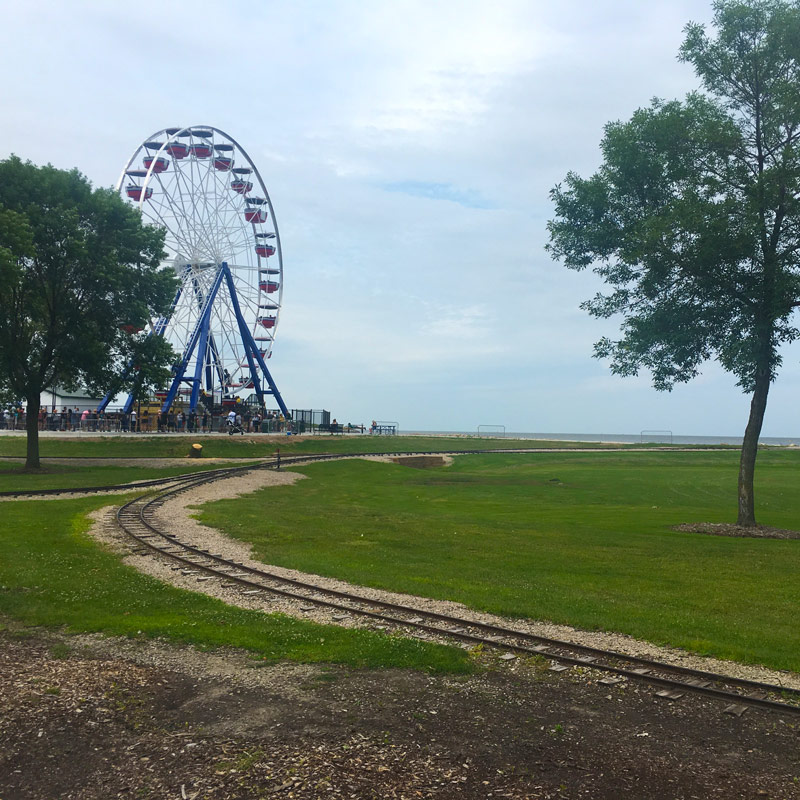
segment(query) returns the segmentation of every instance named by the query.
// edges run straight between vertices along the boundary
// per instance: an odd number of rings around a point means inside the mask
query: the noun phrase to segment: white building
[[[65,406],[74,410],[76,406],[81,412],[85,409],[92,410],[96,409],[101,399],[92,397],[79,389],[73,392],[68,391],[62,387],[54,387],[41,393],[40,398],[40,407],[49,411],[55,409],[61,411]]]

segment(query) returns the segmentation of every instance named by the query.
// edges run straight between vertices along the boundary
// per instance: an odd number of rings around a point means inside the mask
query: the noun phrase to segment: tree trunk
[[[40,469],[38,426],[38,420],[40,408],[40,395],[31,393],[26,406],[26,422],[27,446],[26,469]]]
[[[758,444],[760,434],[767,403],[767,398],[770,385],[770,379],[768,370],[759,370],[756,379],[755,387],[751,401],[750,414],[742,445],[738,483],[738,524],[744,526],[756,526],[754,502],[754,475]]]

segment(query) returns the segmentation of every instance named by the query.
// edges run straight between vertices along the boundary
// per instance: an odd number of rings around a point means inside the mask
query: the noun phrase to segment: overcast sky
[[[593,342],[618,330],[614,322],[593,320],[577,307],[600,288],[592,274],[571,272],[551,260],[543,249],[552,206],[547,193],[571,169],[588,176],[598,165],[603,124],[628,117],[653,97],[678,98],[698,85],[690,67],[675,60],[685,22],[710,20],[710,4],[700,0],[594,0],[462,2],[346,1],[316,2],[58,2],[3,0],[0,53],[2,67],[0,157],[10,154],[84,172],[96,185],[113,185],[132,151],[150,134],[167,126],[214,125],[240,141],[261,171],[274,204],[284,252],[284,305],[270,367],[289,408],[329,408],[340,421],[397,420],[403,429],[474,430],[481,424],[504,424],[509,431],[619,433],[668,428],[677,434],[742,435],[750,402],[716,364],[708,364],[700,378],[667,394],[654,391],[647,375],[620,380],[591,355]],[[763,434],[798,437],[799,347],[785,350],[785,366],[771,394]]]

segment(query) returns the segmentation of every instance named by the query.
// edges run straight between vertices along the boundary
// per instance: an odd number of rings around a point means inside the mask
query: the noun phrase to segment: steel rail
[[[204,470],[142,481],[126,483],[87,487],[69,487],[42,489],[18,490],[0,491],[0,497],[32,497],[63,494],[86,494],[98,492],[126,492],[133,489],[154,487],[166,484],[190,481],[200,475],[209,475],[253,468],[251,464],[235,467],[224,467],[211,470]]]
[[[651,452],[654,448],[635,449],[631,448],[505,448],[501,449],[481,449],[426,451],[398,451],[378,452],[366,451],[335,453],[310,454],[294,456],[282,456],[280,460],[282,465],[294,464],[317,461],[366,457],[401,457],[446,456],[492,454],[540,454],[574,452]],[[87,494],[94,492],[106,492],[114,490],[126,490],[130,488],[145,488],[184,478],[188,479],[200,473],[183,473],[172,477],[138,482],[88,487],[69,487],[54,489],[6,490],[0,492],[0,497],[32,496],[32,497],[63,493]],[[697,449],[685,450],[670,448],[669,452],[704,452]],[[263,463],[272,463],[267,460],[273,457],[261,457]],[[207,470],[202,474],[212,474],[218,470]],[[53,457],[57,458],[73,458],[71,457]],[[83,458],[94,458],[89,455]],[[219,468],[224,471],[229,468]]]
[[[245,565],[183,542],[175,536],[159,529],[147,519],[169,497],[225,476],[204,474],[189,482],[163,492],[153,499],[137,498],[122,506],[117,513],[119,524],[126,533],[148,549],[188,567],[251,590],[263,591],[299,601],[441,636],[521,654],[544,656],[563,663],[585,667],[667,688],[726,700],[732,703],[800,714],[800,707],[763,697],[746,695],[707,685],[713,683],[724,684],[746,690],[800,697],[800,690],[681,666],[537,635],[506,627],[365,597],[354,593],[320,587],[314,584],[282,576]],[[345,605],[337,600],[366,605],[411,616],[408,620],[389,614]],[[288,585],[324,596],[317,597],[267,585],[263,581]],[[694,679],[689,682],[650,673],[650,670],[681,675]],[[275,468],[273,463],[240,468],[236,471]],[[282,462],[295,463],[323,457],[296,457]],[[457,626],[454,631],[431,625],[432,621]],[[145,527],[144,535],[131,530],[130,522]],[[167,543],[163,546],[147,540],[155,535]],[[164,547],[180,547],[184,554],[169,552]],[[481,631],[490,636],[468,633],[467,628]],[[596,658],[602,658],[616,663],[597,663]],[[617,664],[638,665],[635,670]],[[519,642],[537,643],[533,647]],[[564,650],[583,655],[572,655]],[[323,458],[341,458],[337,455]]]

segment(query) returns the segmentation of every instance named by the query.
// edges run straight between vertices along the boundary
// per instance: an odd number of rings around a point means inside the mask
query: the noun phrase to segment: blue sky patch
[[[453,202],[468,208],[489,209],[494,207],[479,192],[472,190],[463,190],[450,184],[419,181],[400,181],[398,182],[385,183],[381,186],[387,191],[401,193],[416,197]]]

